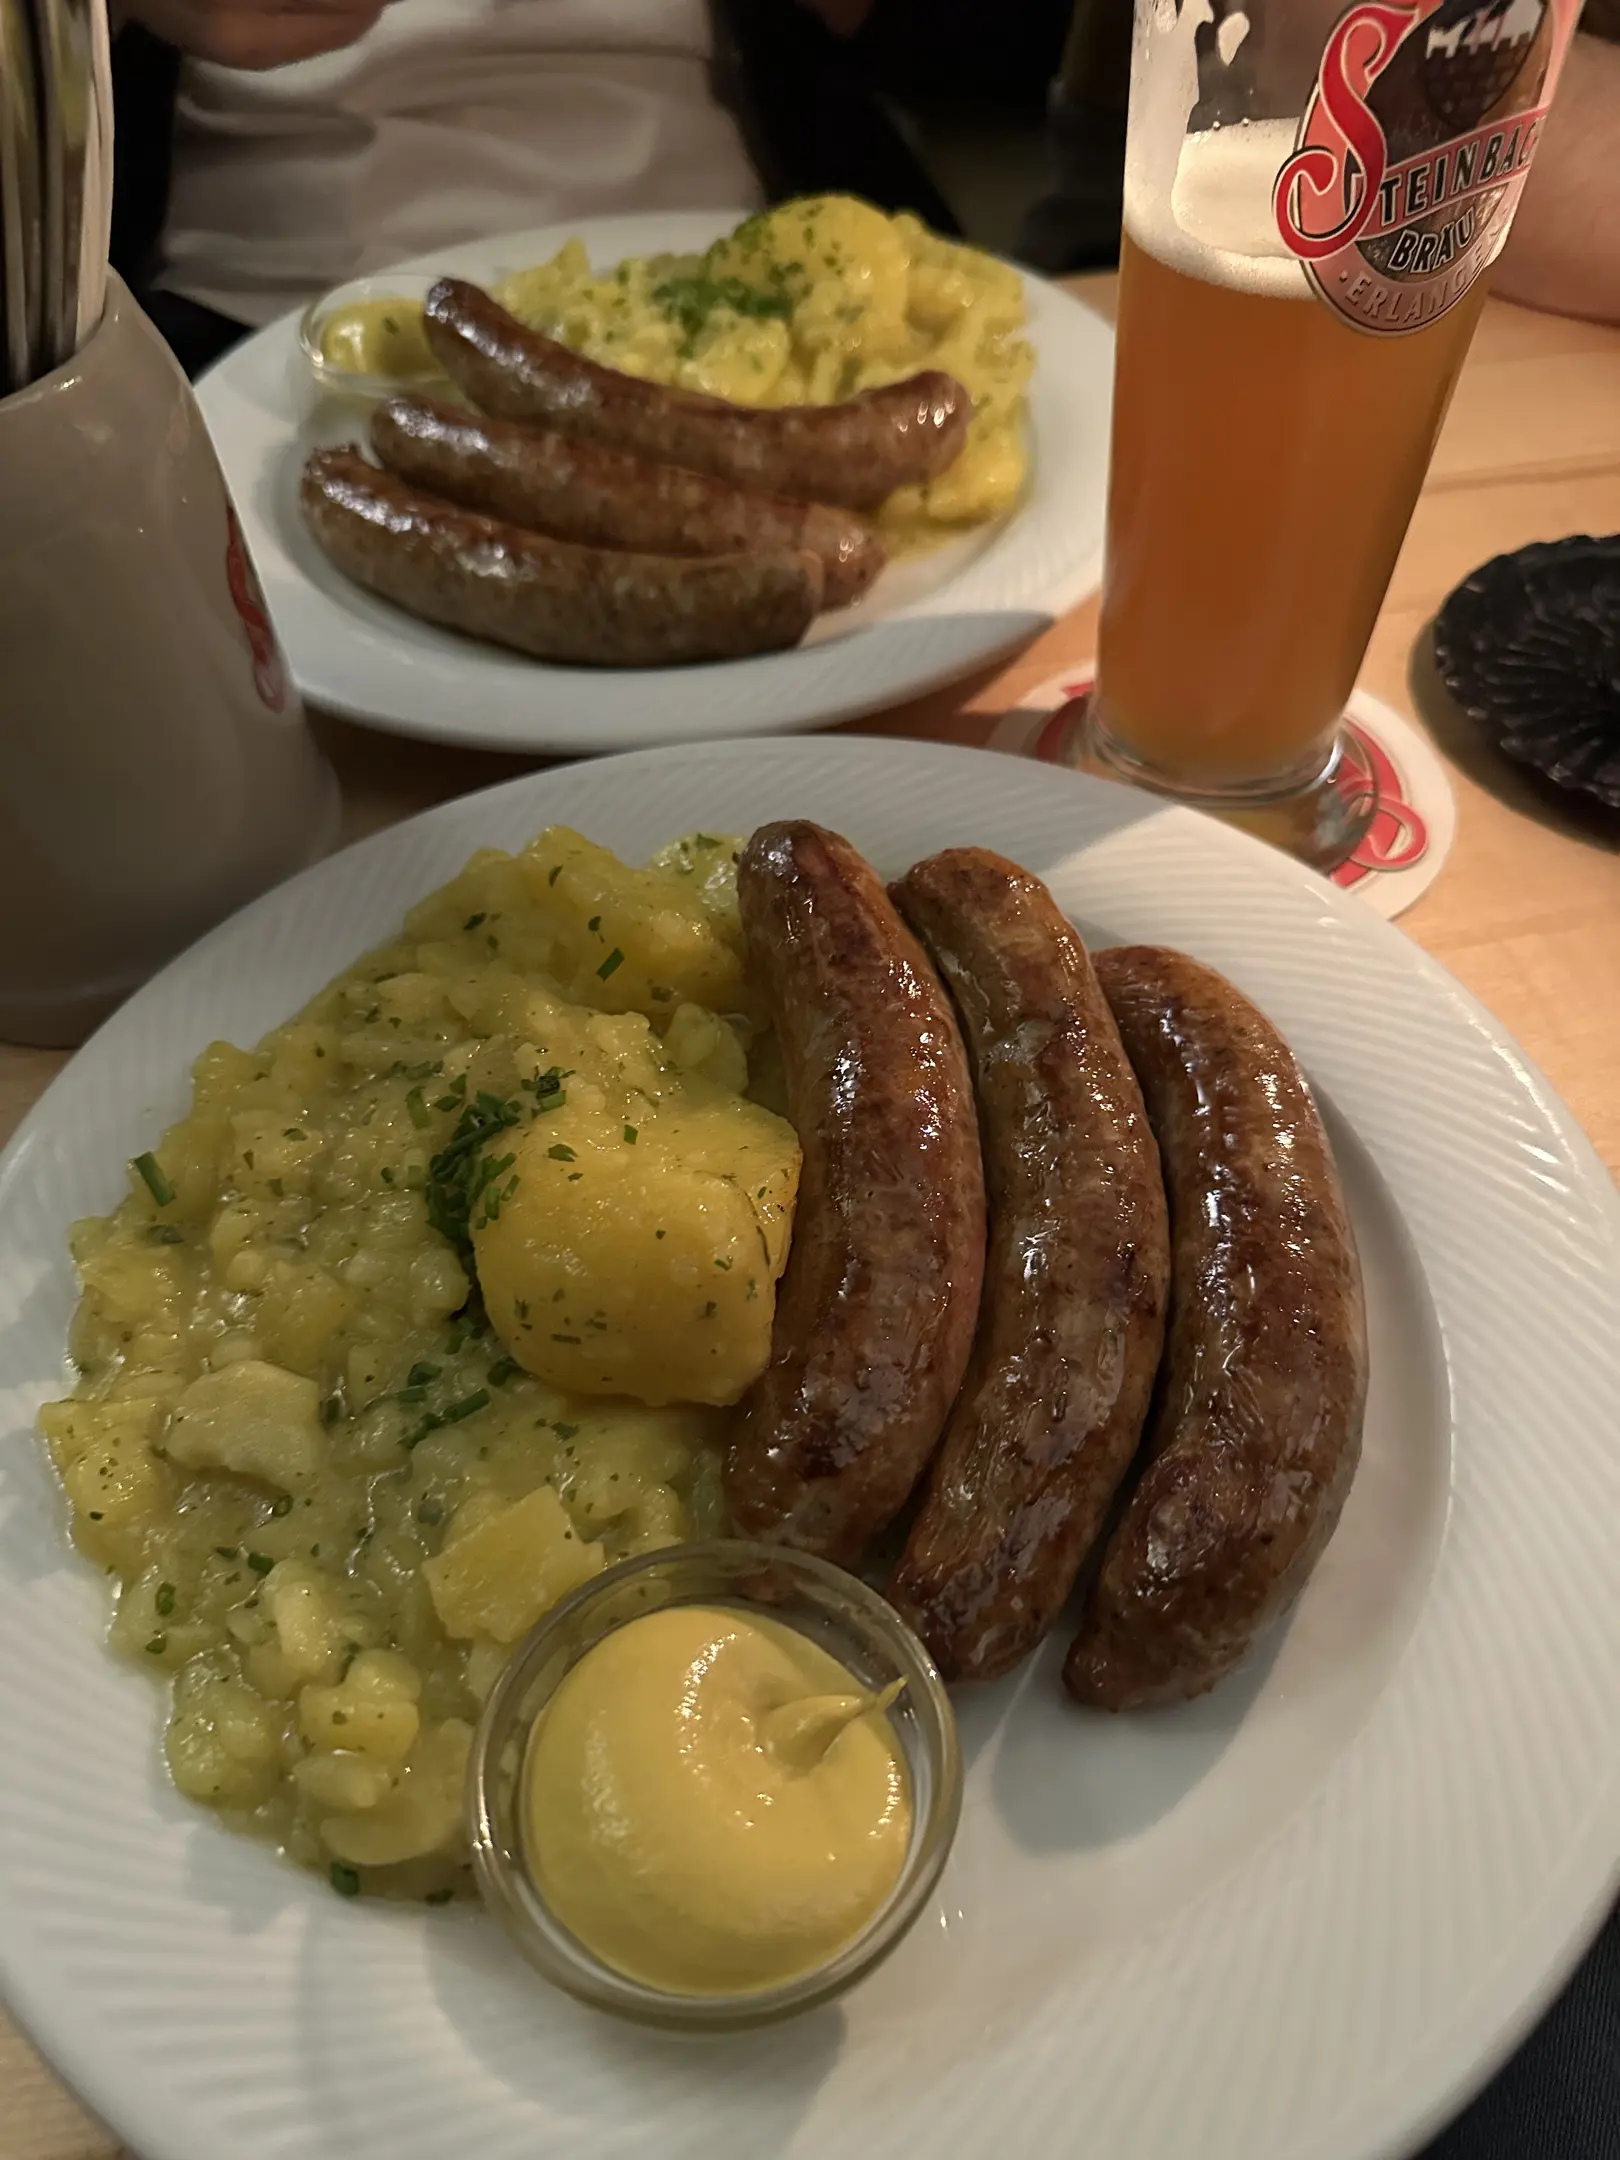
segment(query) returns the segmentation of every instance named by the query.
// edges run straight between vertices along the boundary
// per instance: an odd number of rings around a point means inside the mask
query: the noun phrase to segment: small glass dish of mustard
[[[962,1773],[953,1710],[925,1647],[878,1594],[836,1566],[784,1548],[730,1539],[672,1548],[623,1561],[565,1599],[521,1643],[490,1694],[472,1747],[468,1796],[470,1845],[482,1895],[542,1975],[588,2004],[643,2023],[711,2033],[771,2023],[832,1999],[864,1977],[899,1943],[927,1905],[949,1853],[961,1807]]]
[[[319,388],[344,397],[375,401],[410,390],[447,389],[446,378],[427,345],[423,328],[423,307],[434,277],[395,273],[354,279],[329,291],[306,307],[298,326],[299,347]]]

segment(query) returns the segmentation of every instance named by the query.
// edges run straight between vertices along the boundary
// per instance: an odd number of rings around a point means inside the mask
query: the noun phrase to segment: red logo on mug
[[[287,672],[268,617],[259,581],[246,549],[234,508],[227,504],[228,536],[226,554],[227,580],[232,602],[244,627],[253,661],[253,678],[259,698],[272,712],[281,713],[287,702]]]

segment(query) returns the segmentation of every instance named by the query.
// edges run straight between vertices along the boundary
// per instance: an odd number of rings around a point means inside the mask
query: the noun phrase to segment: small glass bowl
[[[486,1902],[533,1965],[549,1980],[595,2007],[639,2022],[695,2032],[720,2032],[775,2022],[829,2000],[868,1974],[903,1938],[929,1901],[950,1850],[960,1813],[962,1773],[954,1716],[943,1684],[923,1645],[879,1595],[831,1564],[789,1550],[743,1541],[711,1541],[640,1555],[615,1566],[558,1604],[519,1646],[489,1696],[471,1750],[468,1795],[469,1833],[476,1876]],[[570,1668],[605,1635],[658,1608],[694,1602],[757,1609],[804,1632],[874,1691],[903,1680],[905,1689],[887,1712],[908,1770],[913,1808],[911,1838],[899,1878],[883,1906],[860,1932],[824,1963],[773,1988],[710,1996],[678,1995],[631,1979],[601,1960],[554,1916],[523,1864],[520,1793],[526,1748],[535,1720]]]
[[[449,381],[440,370],[406,376],[372,374],[336,367],[322,356],[322,338],[327,323],[334,314],[356,303],[371,300],[396,299],[422,304],[437,278],[419,274],[384,273],[355,279],[336,287],[308,305],[299,321],[298,340],[307,366],[318,387],[325,393],[373,403],[412,390],[447,390]]]

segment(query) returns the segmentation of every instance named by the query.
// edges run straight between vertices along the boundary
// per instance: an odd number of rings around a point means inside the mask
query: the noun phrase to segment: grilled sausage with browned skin
[[[992,1680],[1016,1666],[1053,1624],[1098,1536],[1140,1439],[1163,1342],[1170,1255],[1159,1158],[1135,1079],[1083,944],[1039,879],[985,850],[960,849],[921,862],[893,890],[898,904],[938,967],[958,1007],[975,1073],[990,1219],[985,1287],[972,1361],[888,1595],[949,1679]]]
[[[707,556],[775,549],[807,550],[822,559],[826,607],[846,606],[868,589],[887,559],[876,534],[848,511],[759,492],[550,429],[484,417],[448,404],[413,396],[392,398],[377,409],[372,426],[373,448],[384,467],[404,480],[473,510],[575,543],[655,555]]]
[[[520,323],[482,289],[448,277],[433,285],[424,308],[426,340],[443,369],[480,409],[499,418],[545,425],[651,458],[780,495],[860,511],[874,509],[900,486],[927,482],[952,464],[964,445],[973,406],[968,391],[950,375],[931,370],[835,404],[756,408],[657,384],[600,365]]]
[[[579,547],[457,508],[378,470],[352,449],[315,452],[304,468],[300,504],[311,531],[337,566],[362,585],[425,620],[550,661],[567,664],[649,667],[731,658],[790,646],[800,639],[821,606],[822,564],[812,553],[783,551],[702,559],[636,555]]]
[[[726,1464],[726,1493],[738,1532],[793,1545],[849,1567],[901,1509],[939,1440],[971,1349],[984,1260],[985,1211],[978,1131],[966,1055],[947,996],[874,873],[848,841],[812,823],[763,826],[742,854],[737,889],[752,975],[764,990],[778,1034],[803,1161],[792,1245],[779,1293],[769,1366],[746,1400]]]
[[[1329,1143],[1307,1085],[1287,1045],[1260,1012],[1220,975],[1183,955],[1150,947],[1100,952],[1095,968],[1138,1076],[1165,1167],[1172,1242],[1172,1288],[1164,1369],[1144,1452],[1146,1465],[1105,1551],[1085,1622],[1065,1664],[1065,1684],[1080,1701],[1111,1709],[1189,1699],[1209,1689],[1244,1657],[1258,1632],[1296,1598],[1335,1528],[1359,1458],[1367,1369],[1361,1273]]]

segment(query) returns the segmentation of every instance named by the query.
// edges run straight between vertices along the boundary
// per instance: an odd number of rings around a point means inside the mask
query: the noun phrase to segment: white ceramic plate
[[[168,969],[81,1053],[24,1126],[0,1170],[0,1858],[0,1974],[15,2011],[84,2097],[147,2160],[646,2160],[914,2160],[1074,2160],[1358,2160],[1408,2151],[1489,2071],[1561,1979],[1604,1906],[1620,1834],[1620,1450],[1620,1203],[1587,1143],[1523,1055],[1443,971],[1358,903],[1245,838],[1122,789],[983,753],[900,743],[821,740],[699,748],[574,766],[449,805],[354,848],[253,906]],[[100,1648],[103,1587],[63,1546],[61,1505],[28,1433],[36,1403],[64,1386],[68,1222],[117,1198],[126,1162],[186,1102],[185,1061],[216,1034],[251,1043],[486,842],[512,846],[561,819],[637,859],[674,834],[802,813],[846,830],[890,873],[943,843],[983,842],[1038,869],[1093,937],[1173,941],[1231,973],[1288,1032],[1318,1087],[1337,1142],[1368,1279],[1374,1360],[1364,1460],[1340,1529],[1296,1613],[1237,1678],[1194,1707],[1112,1720],[1070,1708],[1056,1684],[1061,1638],[1020,1677],[960,1702],[969,1772],[961,1834],[935,1907],[888,1965],[844,2003],[764,2035],[695,2044],[617,2026],[546,1990],[481,1913],[352,1907],[177,1799],[160,1774],[158,1693]]]
[[[1027,642],[1094,588],[1100,573],[1113,351],[1110,326],[1056,287],[1025,277],[1036,366],[1030,396],[1032,473],[1024,501],[1011,519],[891,567],[858,606],[822,617],[800,649],[738,661],[659,671],[550,667],[420,622],[345,580],[304,529],[297,506],[298,473],[311,446],[364,439],[366,408],[315,396],[291,314],[236,347],[200,381],[197,392],[297,685],[311,703],[400,732],[511,750],[592,753],[688,740],[809,729],[873,712],[951,681]],[[600,219],[501,236],[399,264],[399,274],[456,274],[484,283],[549,258],[576,231],[600,268],[632,254],[700,249],[736,224],[741,214],[663,213]]]

